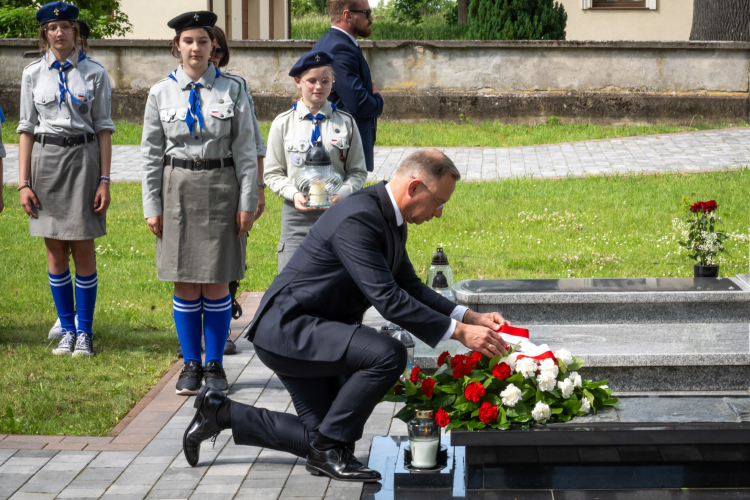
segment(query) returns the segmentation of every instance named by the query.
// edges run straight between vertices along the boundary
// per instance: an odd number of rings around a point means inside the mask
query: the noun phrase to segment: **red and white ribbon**
[[[517,360],[526,357],[541,361],[545,359],[552,359],[557,366],[558,363],[556,358],[548,346],[544,344],[538,346],[532,343],[529,339],[529,329],[519,328],[504,325],[500,328],[499,333],[502,338],[510,345],[516,346],[516,351],[513,353]]]

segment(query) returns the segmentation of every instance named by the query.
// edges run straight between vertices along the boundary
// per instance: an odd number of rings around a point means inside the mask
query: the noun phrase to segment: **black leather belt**
[[[65,137],[61,136],[45,134],[38,134],[34,136],[35,142],[43,144],[49,144],[59,146],[70,147],[86,143],[95,141],[95,136],[92,134],[85,134],[74,136]]]
[[[234,167],[233,157],[229,157],[224,159],[182,159],[169,156],[165,156],[163,162],[164,165],[169,165],[175,167],[193,170],[204,170],[217,169],[223,167]]]

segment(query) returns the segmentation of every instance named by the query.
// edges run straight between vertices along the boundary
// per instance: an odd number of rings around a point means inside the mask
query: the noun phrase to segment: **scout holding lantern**
[[[222,364],[231,315],[231,300],[228,283],[243,279],[245,272],[246,234],[252,227],[258,199],[257,156],[252,109],[246,92],[238,79],[225,77],[210,62],[216,13],[202,11],[184,13],[167,23],[176,33],[173,43],[173,55],[180,58],[182,64],[168,76],[152,87],[147,100],[142,141],[143,189],[144,214],[150,230],[156,235],[158,279],[174,283],[174,319],[185,363],[176,386],[176,393],[185,395],[196,394],[204,378],[207,386],[226,392],[229,388]],[[201,363],[201,337],[204,332],[206,348],[205,370]]]
[[[304,167],[306,155],[316,142],[320,142],[330,156],[332,167],[343,179],[342,185],[336,194],[329,198],[334,203],[362,188],[367,177],[364,154],[357,124],[349,114],[336,109],[334,105],[327,100],[332,88],[334,76],[331,66],[334,57],[325,52],[310,52],[299,59],[289,72],[302,94],[291,109],[277,116],[271,126],[268,140],[264,179],[269,188],[284,200],[282,211],[281,234],[278,249],[278,272],[283,269],[312,226],[325,211],[309,205],[307,197],[296,187],[295,180]]]

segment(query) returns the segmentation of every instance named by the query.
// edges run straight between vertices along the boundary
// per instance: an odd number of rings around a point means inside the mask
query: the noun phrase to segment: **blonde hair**
[[[41,51],[42,49],[45,53],[50,50],[50,45],[47,38],[46,27],[47,23],[39,26],[39,45]],[[73,45],[77,48],[77,42],[80,38],[80,32],[79,27],[77,22],[68,21],[72,27],[74,31]]]

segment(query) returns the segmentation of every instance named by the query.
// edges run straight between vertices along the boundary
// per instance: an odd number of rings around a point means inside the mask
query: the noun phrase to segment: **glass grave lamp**
[[[436,292],[444,297],[449,300],[455,303],[456,299],[455,295],[451,289],[448,285],[448,281],[446,277],[441,270],[437,272],[433,280],[431,288]]]
[[[295,178],[295,187],[308,198],[305,207],[318,208],[327,208],[332,206],[331,197],[338,192],[342,184],[342,177],[332,167],[329,153],[325,149],[320,141],[316,141],[307,153],[304,167]]]
[[[414,361],[415,343],[411,335],[403,328],[389,321],[385,327],[382,327],[381,332],[387,334],[403,343],[407,351],[407,363],[404,372],[401,377],[402,381],[409,380],[411,375],[411,371],[414,365]]]
[[[411,467],[428,469],[437,466],[437,455],[440,448],[440,443],[441,431],[435,420],[433,411],[421,411],[417,410],[414,418],[407,425],[409,437],[409,444],[411,455]]]
[[[449,265],[447,256],[444,252],[442,247],[438,247],[432,258],[431,265],[428,271],[426,283],[427,287],[433,287],[433,282],[437,273],[441,270],[447,281],[447,288],[452,291],[453,287],[454,281],[452,270]]]

